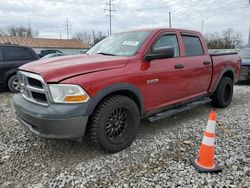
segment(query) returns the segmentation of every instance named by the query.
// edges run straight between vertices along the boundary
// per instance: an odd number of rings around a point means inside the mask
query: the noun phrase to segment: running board
[[[181,105],[177,107],[173,108],[170,109],[156,114],[155,115],[148,118],[147,118],[150,123],[151,121],[151,123],[174,115],[181,112],[197,107],[201,105],[203,105],[211,102],[211,99],[209,97],[205,97],[200,100],[184,104],[185,105]]]

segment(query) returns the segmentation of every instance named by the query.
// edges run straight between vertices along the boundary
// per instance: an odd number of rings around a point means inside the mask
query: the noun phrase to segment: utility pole
[[[250,47],[250,24],[249,26],[249,31],[248,44],[249,49]],[[249,1],[249,6],[250,4],[250,0]]]
[[[26,34],[26,38],[31,38],[32,36],[30,35],[32,35],[31,31],[31,27],[29,22],[28,25],[28,29]]]
[[[68,18],[66,18],[64,26],[66,27],[67,39],[69,39],[69,32],[72,26]]]
[[[113,5],[112,0],[109,0],[108,4],[107,2],[106,5],[106,9],[105,7],[104,11],[107,12],[106,18],[107,16],[109,19],[109,35],[113,34],[112,33],[112,18],[114,18],[114,12],[116,12],[116,10],[114,8],[114,3]]]
[[[250,24],[249,26],[249,31],[248,44],[249,49],[250,47]],[[249,0],[249,1],[250,1],[250,0]]]
[[[204,20],[202,20],[201,33],[203,34],[204,22]]]
[[[169,12],[169,28],[173,27],[172,26],[172,23],[171,12]]]

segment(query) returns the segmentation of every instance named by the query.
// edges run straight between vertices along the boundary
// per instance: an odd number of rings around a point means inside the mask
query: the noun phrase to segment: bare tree
[[[217,32],[205,35],[206,43],[207,41],[208,48],[213,49],[232,49],[240,47],[242,44],[241,35],[239,32],[235,32],[233,29],[229,28],[228,29],[222,32],[221,34],[217,33]]]
[[[99,32],[97,34],[93,29],[92,33],[93,37],[93,41],[94,43],[92,44],[95,44],[99,42],[105,38],[107,37],[106,34],[101,31],[97,31]]]
[[[230,28],[228,29],[225,31],[224,30],[222,35],[224,40],[224,43],[226,49],[232,48],[230,49],[234,48],[239,47],[237,46],[241,45],[242,41],[241,38],[241,34],[237,32],[234,32],[233,29]]]
[[[74,34],[72,38],[75,39],[81,40],[82,42],[91,46],[97,43],[103,39],[106,38],[106,34],[104,32],[100,31],[96,31],[92,30],[92,33],[84,32],[79,32]]]
[[[10,36],[19,37],[34,38],[38,36],[39,32],[35,30],[34,30],[30,27],[18,26],[20,27],[13,26],[11,26],[7,28],[7,35]]]
[[[86,32],[77,32],[79,33],[75,33],[72,38],[75,39],[77,39],[81,41],[86,44],[91,45],[93,44],[93,42],[91,34],[90,34]]]

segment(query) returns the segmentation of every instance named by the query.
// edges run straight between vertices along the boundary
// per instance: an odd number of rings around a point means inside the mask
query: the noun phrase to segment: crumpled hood
[[[111,56],[96,54],[92,55],[81,55],[67,56],[52,58],[41,60],[35,61],[31,63],[25,64],[18,69],[21,70],[36,73],[42,75],[42,76],[46,82],[58,82],[64,79],[74,76],[88,73],[124,67],[126,66],[129,60],[129,57],[115,56]]]
[[[242,59],[242,65],[244,66],[249,65],[250,67],[250,59]]]

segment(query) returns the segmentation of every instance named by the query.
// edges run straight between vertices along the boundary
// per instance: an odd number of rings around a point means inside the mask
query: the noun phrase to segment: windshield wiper
[[[117,56],[114,54],[106,53],[102,52],[98,52],[100,53],[96,53],[98,54],[111,56]]]

